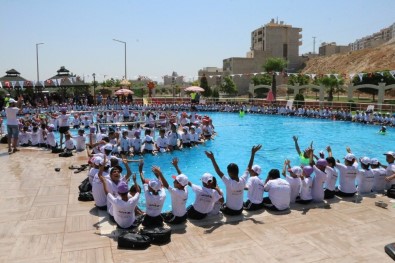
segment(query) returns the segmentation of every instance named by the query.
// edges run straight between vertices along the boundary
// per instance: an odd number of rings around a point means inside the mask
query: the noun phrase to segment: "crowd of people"
[[[165,222],[171,224],[183,223],[188,219],[200,220],[209,215],[217,214],[221,212],[225,215],[239,215],[245,210],[254,210],[265,209],[279,211],[289,209],[293,202],[304,204],[312,202],[321,202],[336,196],[351,197],[356,194],[369,194],[373,192],[383,192],[388,189],[395,188],[395,152],[385,152],[387,165],[379,163],[378,159],[364,156],[357,158],[348,147],[343,164],[335,159],[330,146],[327,147],[327,156],[322,151],[316,156],[312,144],[302,152],[299,146],[297,136],[293,137],[295,148],[300,158],[300,163],[291,167],[290,160],[285,160],[282,171],[272,168],[265,179],[260,178],[262,170],[259,164],[254,164],[254,156],[263,146],[257,145],[252,147],[249,162],[241,176],[237,163],[229,163],[225,174],[218,165],[212,152],[206,151],[205,154],[212,164],[216,173],[223,182],[227,189],[219,189],[216,177],[207,172],[202,175],[201,184],[194,184],[179,167],[179,159],[173,159],[172,164],[178,173],[171,186],[158,166],[150,167],[156,179],[146,180],[143,170],[144,164],[143,159],[138,160],[141,187],[137,181],[137,176],[130,171],[128,156],[166,152],[191,147],[210,139],[215,135],[214,126],[210,117],[197,114],[199,110],[207,110],[240,111],[254,113],[260,113],[253,107],[238,106],[237,110],[230,105],[198,105],[191,108],[189,104],[175,105],[154,105],[150,106],[136,105],[119,105],[114,108],[86,108],[73,105],[53,106],[44,110],[31,109],[23,112],[21,96],[18,100],[10,99],[6,110],[9,154],[17,152],[19,146],[33,146],[49,148],[54,152],[61,151],[87,151],[91,167],[88,174],[96,207],[107,211],[114,222],[121,228],[137,227],[140,223],[145,227],[160,226]],[[270,114],[281,114],[305,116],[310,117],[311,111],[301,108],[292,113],[285,108],[267,107],[273,110]],[[166,193],[165,188],[170,194],[172,210],[162,213]],[[311,115],[317,117],[333,116],[333,111],[323,109]],[[195,194],[195,199],[192,205],[186,207],[189,186]],[[145,209],[140,209],[137,205],[141,192],[144,187]],[[55,129],[60,132],[59,145],[54,134]],[[72,136],[69,131],[74,128],[79,131],[76,136]],[[155,129],[159,130],[159,138],[153,139]],[[122,162],[126,170],[126,175],[122,175]],[[132,178],[133,184],[129,189],[128,182]],[[90,130],[88,136],[84,135],[86,129]],[[184,110],[192,109],[190,115]],[[244,190],[248,198],[244,201]],[[268,192],[268,196],[264,198],[264,192]],[[122,125],[126,129],[119,129]]]

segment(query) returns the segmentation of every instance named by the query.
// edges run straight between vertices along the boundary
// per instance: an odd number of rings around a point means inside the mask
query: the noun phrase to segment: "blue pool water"
[[[217,135],[214,140],[207,142],[203,145],[190,149],[152,156],[148,155],[144,157],[145,163],[144,170],[146,178],[155,178],[150,169],[153,164],[161,168],[166,178],[172,186],[171,175],[177,174],[171,163],[172,158],[178,157],[180,170],[187,175],[192,183],[201,184],[200,178],[203,173],[208,172],[216,175],[211,163],[204,153],[205,150],[213,152],[221,170],[226,174],[226,167],[231,161],[239,164],[240,176],[248,164],[252,145],[262,144],[263,148],[256,154],[255,163],[262,167],[261,179],[265,179],[269,169],[276,168],[282,170],[283,163],[286,158],[291,160],[291,165],[298,165],[299,161],[292,137],[294,135],[298,136],[301,150],[309,146],[312,140],[317,155],[319,150],[323,150],[330,144],[335,158],[341,160],[346,153],[345,146],[350,146],[353,153],[358,157],[368,156],[377,158],[385,164],[385,157],[381,154],[392,149],[395,134],[391,128],[385,136],[377,134],[380,127],[347,122],[266,115],[246,115],[241,118],[238,114],[226,113],[210,113]],[[170,195],[167,195],[163,211],[171,209]],[[188,205],[194,202],[194,193],[189,189]],[[217,176],[220,188],[225,190],[223,183]],[[139,206],[144,207],[144,196],[141,197]],[[137,171],[137,164],[132,163],[131,167],[133,171]]]

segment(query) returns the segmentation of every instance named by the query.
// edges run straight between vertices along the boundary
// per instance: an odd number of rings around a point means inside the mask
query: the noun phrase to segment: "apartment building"
[[[350,52],[351,48],[350,46],[341,46],[336,44],[336,42],[333,42],[329,43],[323,42],[319,48],[319,55],[322,56],[327,56],[335,54]]]
[[[389,41],[390,40],[395,38],[395,23],[390,26],[386,28],[380,30],[380,31],[368,36],[366,36],[360,39],[358,39],[352,43],[349,44],[351,51],[359,50],[367,48],[371,48],[376,47]]]
[[[222,76],[223,70],[222,68],[214,67],[206,67],[204,68],[199,70],[198,73],[199,79],[204,76],[207,78],[208,85],[209,87],[214,86],[218,86],[220,85]]]

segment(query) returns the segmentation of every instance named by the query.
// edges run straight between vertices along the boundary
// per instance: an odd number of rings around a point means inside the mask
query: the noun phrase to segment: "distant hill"
[[[327,74],[332,73],[347,74],[347,79],[349,74],[353,73],[370,72],[375,72],[385,70],[395,70],[395,41],[391,41],[380,46],[341,54],[337,54],[329,56],[322,56],[309,59],[306,63],[306,67],[302,71],[302,73],[319,74]]]

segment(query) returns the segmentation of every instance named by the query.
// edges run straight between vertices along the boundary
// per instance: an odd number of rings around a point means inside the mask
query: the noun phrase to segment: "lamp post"
[[[96,74],[94,73],[92,74],[93,78],[93,89],[94,87],[93,93],[94,103],[96,106],[96,98],[95,93],[96,83],[95,78]]]
[[[43,44],[45,43],[36,43],[36,57],[37,73],[37,84],[39,81],[39,59],[38,50],[38,46]]]
[[[127,55],[126,48],[126,42],[120,40],[114,39],[112,40],[118,42],[125,44],[124,45],[124,68],[125,72],[124,75],[125,73],[124,77],[126,81],[127,79],[127,69],[126,56],[127,58],[126,53]]]

